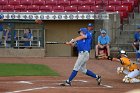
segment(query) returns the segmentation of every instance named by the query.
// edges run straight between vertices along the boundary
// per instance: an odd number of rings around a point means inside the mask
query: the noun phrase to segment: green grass
[[[52,69],[45,65],[37,64],[17,64],[13,63],[15,64],[11,63],[0,63],[0,76],[56,76],[60,75],[56,72],[52,70]]]

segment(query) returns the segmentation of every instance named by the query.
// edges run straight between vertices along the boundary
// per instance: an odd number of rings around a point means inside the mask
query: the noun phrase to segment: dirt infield
[[[102,85],[100,86],[98,86],[96,80],[92,78],[82,74],[83,73],[78,73],[77,77],[74,80],[71,87],[62,87],[58,85],[63,82],[69,77],[69,76],[72,70],[74,64],[76,60],[76,58],[66,57],[65,58],[61,57],[59,58],[55,57],[55,58],[48,57],[46,58],[0,58],[0,63],[25,63],[42,64],[46,64],[56,71],[61,75],[56,77],[38,76],[31,76],[25,77],[27,76],[21,77],[22,76],[16,77],[0,77],[0,93],[123,93],[133,89],[140,89],[140,83],[134,84],[126,84],[122,83],[122,80],[123,76],[120,76],[116,74],[116,68],[121,65],[120,64],[106,60],[100,60],[90,59],[87,64],[87,68],[98,74],[102,76]]]

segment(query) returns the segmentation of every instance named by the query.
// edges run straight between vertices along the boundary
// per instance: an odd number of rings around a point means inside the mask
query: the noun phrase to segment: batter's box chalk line
[[[7,93],[15,93],[28,92],[37,90],[50,89],[63,89],[64,88],[64,89],[68,88],[69,89],[70,88],[71,89],[75,88],[73,89],[88,89],[93,88],[91,89],[104,88],[111,88],[109,87],[113,88],[111,86],[105,85],[100,85],[105,87],[49,87],[50,86],[39,87],[27,89],[19,90],[8,92],[4,92]]]
[[[63,87],[59,85],[61,84],[59,83],[51,83],[54,85],[58,85],[60,86],[55,87],[51,86],[46,86],[31,88],[29,89],[17,90],[9,92],[4,92],[7,93],[16,93],[29,92],[38,90],[49,89],[64,89],[62,88],[67,89],[67,88],[70,89],[68,88],[72,89],[74,88],[75,89],[94,89],[107,88],[113,88],[113,86],[108,85],[104,84],[98,85],[100,86],[90,87],[77,87],[71,86],[73,87],[69,86],[71,87]],[[29,84],[33,82],[34,80],[33,81],[18,81],[17,84],[18,82],[23,83],[29,83]],[[89,81],[81,80],[73,80],[76,82],[81,82],[86,83]],[[36,81],[55,81],[57,80],[35,80]],[[57,81],[61,81],[62,80],[58,80]]]

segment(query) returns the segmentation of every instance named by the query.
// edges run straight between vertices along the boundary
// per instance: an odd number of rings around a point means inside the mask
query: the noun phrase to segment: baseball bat
[[[66,44],[66,42],[59,42],[51,41],[47,41],[46,44]]]

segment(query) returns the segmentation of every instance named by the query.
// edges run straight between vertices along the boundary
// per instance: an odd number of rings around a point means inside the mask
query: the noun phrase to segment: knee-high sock
[[[72,81],[77,74],[78,71],[73,70],[69,78],[69,81]]]
[[[97,78],[97,75],[91,71],[89,70],[87,70],[86,75],[90,76],[94,78]]]

